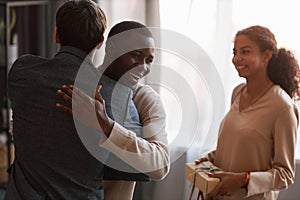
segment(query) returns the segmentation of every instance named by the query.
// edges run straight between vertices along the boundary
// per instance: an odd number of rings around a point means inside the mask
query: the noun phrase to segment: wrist
[[[98,112],[97,114],[98,122],[102,130],[101,131],[107,136],[105,137],[109,137],[109,136],[114,125],[114,121],[106,114],[106,112],[99,114]]]
[[[105,121],[106,122],[102,124],[104,125],[100,127],[104,130],[103,131],[104,133],[108,138],[110,134],[114,124],[114,122],[110,117],[109,119],[108,115]]]
[[[245,172],[244,180],[243,184],[241,188],[243,188],[247,189],[250,179],[250,172]]]

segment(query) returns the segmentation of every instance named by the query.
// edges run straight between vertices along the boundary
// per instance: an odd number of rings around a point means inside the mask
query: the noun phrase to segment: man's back
[[[59,53],[51,60],[29,55],[20,58],[14,65],[9,75],[9,81],[8,85],[9,97],[12,103],[14,124],[13,131],[16,148],[16,159],[23,173],[33,188],[39,192],[46,193],[48,198],[53,199],[83,199],[90,198],[101,199],[101,182],[103,170],[103,165],[88,152],[82,143],[77,133],[74,123],[73,118],[69,115],[55,108],[55,104],[61,101],[58,97],[55,92],[61,85],[66,83],[73,84],[80,66],[85,58],[86,54],[79,50],[71,47],[63,47]],[[86,66],[91,68],[90,79],[97,78],[97,73],[93,73],[93,64]],[[93,131],[90,129],[86,128],[89,133]],[[98,145],[96,140],[94,145]]]

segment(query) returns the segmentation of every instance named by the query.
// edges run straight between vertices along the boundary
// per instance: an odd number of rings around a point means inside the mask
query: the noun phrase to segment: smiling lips
[[[132,80],[138,81],[143,75],[141,74],[136,74],[132,72],[130,72],[130,76]]]
[[[235,67],[238,72],[241,72],[247,68],[247,66],[243,65],[238,65]]]
[[[238,65],[240,66],[236,66],[237,71],[238,70],[241,70],[247,67],[243,65]]]

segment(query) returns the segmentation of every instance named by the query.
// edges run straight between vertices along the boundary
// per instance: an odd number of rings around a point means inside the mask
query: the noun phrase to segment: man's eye
[[[152,65],[153,59],[151,58],[147,58],[146,61],[146,63],[150,65],[151,63]]]

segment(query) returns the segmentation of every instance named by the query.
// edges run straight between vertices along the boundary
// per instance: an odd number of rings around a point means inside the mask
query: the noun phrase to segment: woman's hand
[[[114,122],[111,118],[109,118],[106,112],[104,99],[100,95],[101,86],[97,86],[95,93],[95,99],[92,98],[79,89],[73,86],[69,86],[63,85],[62,88],[57,91],[57,94],[61,96],[65,102],[73,106],[71,107],[58,103],[55,106],[66,112],[73,115],[76,119],[88,127],[96,129],[102,131],[108,137],[112,129]]]
[[[220,179],[220,182],[213,191],[208,194],[211,199],[214,199],[220,196],[228,195],[229,196],[237,190],[241,188],[245,185],[247,176],[246,173],[237,173],[227,172],[223,172],[221,173],[213,174],[209,174],[209,177],[218,178]]]
[[[208,159],[207,157],[202,157],[200,158],[195,160],[195,163],[196,165],[209,160]]]

